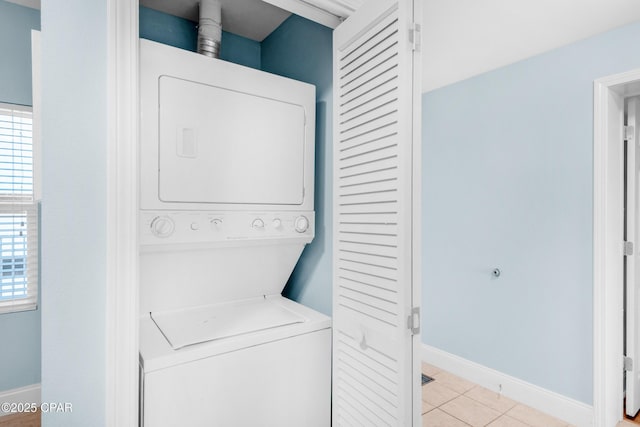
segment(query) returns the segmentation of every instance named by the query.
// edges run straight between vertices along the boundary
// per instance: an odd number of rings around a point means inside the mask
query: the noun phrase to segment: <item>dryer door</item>
[[[303,203],[304,171],[305,112],[303,106],[240,91],[164,75],[159,78],[159,195],[162,202],[269,205],[299,205]]]

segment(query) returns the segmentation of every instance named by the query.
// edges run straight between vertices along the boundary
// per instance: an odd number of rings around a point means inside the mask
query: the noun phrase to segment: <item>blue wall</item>
[[[40,29],[40,13],[36,10],[20,6],[0,0],[0,59],[0,102],[27,105],[32,105],[31,58],[31,29]],[[0,315],[0,336],[3,344],[0,353],[0,391],[8,390],[33,384],[39,383],[41,374],[40,365],[40,309],[33,311]]]
[[[42,413],[44,426],[105,426],[106,366],[106,339],[107,191],[108,75],[107,23],[108,19],[107,1],[63,0],[42,1],[42,38],[43,136],[42,267],[42,402],[69,402],[73,404],[73,413]]]
[[[262,70],[316,85],[316,104],[315,199],[316,225],[314,241],[306,247],[284,291],[284,295],[324,313],[331,314],[332,298],[332,167],[332,122],[332,30],[293,14],[279,27],[262,42]]]
[[[196,51],[197,47],[197,23],[144,7],[140,7],[139,18],[139,25],[140,37],[187,50]],[[260,70],[260,43],[234,34],[223,31],[222,36],[220,54],[220,59],[254,68]]]
[[[593,79],[640,67],[640,23],[627,26],[423,95],[423,340],[428,344],[588,404],[592,403],[592,295]],[[495,266],[503,271],[498,280],[490,274]]]
[[[0,66],[0,102],[12,103],[23,105],[32,105],[31,64],[31,29],[40,30],[40,15],[39,11],[0,0],[0,53],[2,66]]]

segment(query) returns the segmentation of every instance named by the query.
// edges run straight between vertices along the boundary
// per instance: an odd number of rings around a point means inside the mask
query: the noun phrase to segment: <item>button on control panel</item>
[[[234,242],[245,240],[278,239],[303,239],[308,243],[314,238],[314,211],[296,212],[223,212],[191,211],[140,211],[141,228],[140,242],[144,245],[148,245],[181,243]]]

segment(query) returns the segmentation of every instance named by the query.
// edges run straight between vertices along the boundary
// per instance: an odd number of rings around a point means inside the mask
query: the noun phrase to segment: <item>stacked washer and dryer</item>
[[[140,146],[140,354],[141,426],[330,426],[331,374],[331,319],[280,295],[304,247],[314,238],[314,167],[315,88],[311,85],[141,39],[140,44],[141,139]]]

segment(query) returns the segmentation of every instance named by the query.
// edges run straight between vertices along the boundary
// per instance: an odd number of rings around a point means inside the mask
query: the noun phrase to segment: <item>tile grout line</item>
[[[466,397],[490,409],[492,409],[498,412],[502,415],[504,415],[520,403],[508,398],[504,398],[510,400],[515,403],[515,404],[504,411],[503,411],[493,408],[478,400],[473,397],[468,395],[468,393],[477,388],[481,388],[489,391],[489,392],[498,394],[499,396],[503,396],[502,395],[484,387],[477,385],[471,389],[463,394]],[[514,417],[509,417],[512,418]]]
[[[493,408],[478,400],[466,394],[475,389],[485,389],[492,393],[496,393],[479,385],[475,384],[470,388],[461,393],[441,382],[435,377],[436,374],[428,375],[433,378],[433,382],[425,384],[422,389],[424,393],[426,387],[431,383],[438,381],[439,385],[457,394],[458,395],[442,403],[438,406],[434,406],[425,401],[429,406],[433,406],[432,409],[421,415],[424,416],[436,409],[438,409],[448,415],[468,426],[473,427],[455,415],[450,413],[441,407],[461,396],[465,397],[485,408],[498,413],[496,417],[492,419],[486,424],[484,424],[485,427],[503,417],[514,420],[529,427],[536,427],[529,423],[509,415],[508,414],[509,412],[519,405],[527,407],[528,406],[514,400],[514,405],[503,411],[498,409]],[[438,373],[448,372],[443,370]],[[498,396],[502,396],[499,392]]]
[[[472,427],[474,427],[473,426],[469,424],[463,420],[462,420],[456,416],[452,414],[451,414],[445,410],[439,407],[436,409],[438,409],[444,413],[461,422],[467,426]]]
[[[458,394],[454,397],[442,403],[438,406],[435,406],[430,410],[421,415],[423,416],[431,412],[435,409],[439,409],[439,410],[461,422],[467,426],[474,427],[470,424],[469,424],[455,415],[449,412],[442,407],[448,403],[462,396],[467,398],[486,408],[494,411],[498,413],[496,417],[491,419],[488,423],[484,424],[485,427],[495,421],[499,418],[506,415],[506,412],[512,409],[515,405],[504,412],[494,409],[475,399],[471,397],[466,395],[470,391],[477,388],[481,388],[481,386],[475,384],[469,389],[462,393],[459,393],[458,391],[446,386],[446,384],[438,383],[442,386]],[[426,383],[428,384],[423,385],[423,392],[426,387],[430,383]],[[435,377],[431,383],[434,383],[438,380]],[[424,401],[428,404],[430,403]]]
[[[483,427],[487,426],[498,419],[499,418],[505,415],[505,414],[486,405],[485,404],[463,394],[457,397],[463,396],[475,402],[481,406],[487,409],[492,410],[498,413],[498,415],[494,418],[487,422]],[[441,410],[457,419],[459,419],[459,418],[443,409],[441,409]],[[464,420],[460,420],[463,421],[464,423]]]

